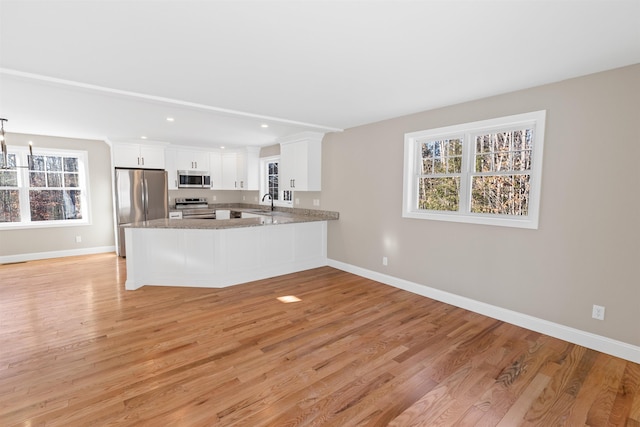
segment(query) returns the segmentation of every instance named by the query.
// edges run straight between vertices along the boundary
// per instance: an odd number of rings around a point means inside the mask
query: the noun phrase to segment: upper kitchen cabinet
[[[238,165],[238,175],[241,181],[241,189],[246,190],[259,190],[259,175],[260,171],[259,160],[259,154],[260,150],[259,147],[246,147],[240,151],[237,159]]]
[[[218,151],[214,151],[209,153],[209,160],[211,183],[211,190],[219,190],[223,189],[223,185],[222,178],[223,177],[222,170],[222,154]]]
[[[280,162],[279,167],[280,181],[280,185],[283,190],[316,191],[321,191],[321,142],[324,134],[315,132],[305,132],[300,134],[292,136],[280,141]]]
[[[155,146],[139,144],[130,144],[114,144],[114,163],[116,167],[136,168],[161,169],[165,169],[165,148]]]
[[[225,151],[221,155],[221,184],[220,189],[229,190],[259,190],[259,147],[247,147],[243,149]]]
[[[221,154],[221,185],[219,189],[228,190],[234,190],[238,189],[237,156],[237,152],[230,152],[228,151]]]
[[[178,189],[178,177],[176,163],[177,154],[177,150],[173,148],[167,148],[165,151],[165,168],[167,172],[168,182],[168,190],[174,190]]]
[[[210,154],[208,151],[186,150],[177,150],[176,165],[177,170],[186,170],[195,171],[210,172],[209,167],[210,157],[209,159]]]

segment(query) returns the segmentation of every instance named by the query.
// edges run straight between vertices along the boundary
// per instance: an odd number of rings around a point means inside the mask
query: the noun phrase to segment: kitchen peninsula
[[[126,290],[134,290],[146,285],[204,287],[219,288],[308,269],[326,265],[326,250],[327,220],[338,220],[338,213],[325,211],[292,209],[270,211],[248,206],[232,206],[219,209],[230,211],[232,219],[158,219],[133,224],[125,229],[127,277],[125,285]]]

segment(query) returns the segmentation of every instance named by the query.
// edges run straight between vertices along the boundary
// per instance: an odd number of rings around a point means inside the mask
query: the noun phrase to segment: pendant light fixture
[[[27,157],[28,166],[20,166],[16,165],[12,166],[9,165],[8,149],[5,138],[4,123],[9,120],[5,118],[0,118],[0,169],[8,169],[25,168],[32,169],[33,161],[33,142],[29,140],[29,154]]]
[[[8,158],[8,152],[6,143],[5,138],[4,126],[4,122],[9,121],[4,118],[0,118],[0,145],[2,156],[1,158],[2,162],[0,168],[5,169],[9,169]]]

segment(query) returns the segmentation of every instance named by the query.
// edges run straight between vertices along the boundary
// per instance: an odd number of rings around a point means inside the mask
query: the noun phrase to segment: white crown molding
[[[0,68],[0,74],[51,84],[86,90],[131,98],[138,99],[211,112],[233,117],[248,118],[289,125],[318,129],[324,132],[341,132],[343,129],[275,117],[222,108],[208,105],[136,92],[122,90],[96,85],[31,73],[5,68]]]

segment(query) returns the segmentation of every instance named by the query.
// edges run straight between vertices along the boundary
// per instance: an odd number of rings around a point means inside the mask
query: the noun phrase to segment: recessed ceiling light
[[[262,126],[260,127],[264,128],[268,128],[269,126],[268,124],[264,123],[260,125]]]
[[[168,117],[165,119],[169,122],[174,122],[175,119],[172,117]]]
[[[143,139],[147,139],[147,136],[142,136],[139,138]]]
[[[225,146],[220,146],[220,149],[225,149]]]
[[[289,296],[284,296],[276,298],[278,299],[278,300],[284,303],[287,303],[298,302],[302,300],[297,297],[292,295],[287,295]]]

